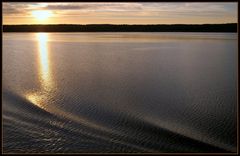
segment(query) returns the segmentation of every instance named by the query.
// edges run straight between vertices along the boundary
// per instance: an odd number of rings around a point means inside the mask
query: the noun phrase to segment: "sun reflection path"
[[[41,88],[38,90],[34,92],[31,92],[26,95],[26,98],[31,102],[41,108],[46,110],[47,105],[47,101],[49,101],[50,96],[53,89],[53,84],[51,72],[50,67],[49,55],[48,46],[48,34],[44,33],[38,33],[36,37],[37,37],[38,45],[38,73],[39,81]]]
[[[51,87],[52,86],[51,81],[52,83],[51,78],[49,63],[49,56],[47,41],[48,43],[48,34],[44,33],[41,33],[37,34],[37,35],[39,46],[39,62],[40,60],[39,66],[40,64],[39,71],[39,76],[41,84],[43,89],[48,91]]]

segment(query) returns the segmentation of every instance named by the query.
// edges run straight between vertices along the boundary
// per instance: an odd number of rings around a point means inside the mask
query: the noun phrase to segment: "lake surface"
[[[124,153],[141,152],[145,153],[180,152],[236,152],[237,148],[237,70],[238,54],[237,33],[3,33],[3,39],[2,68],[3,72],[2,83],[3,135],[3,151],[7,153],[107,153]]]

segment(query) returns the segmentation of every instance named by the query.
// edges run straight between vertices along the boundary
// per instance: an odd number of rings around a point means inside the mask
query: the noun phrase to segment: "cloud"
[[[155,19],[159,21],[164,18],[172,21],[185,18],[186,19],[202,19],[206,18],[211,19],[224,17],[226,19],[235,19],[237,22],[237,3],[198,3],[194,2],[190,3],[181,2],[167,3],[148,3],[144,2],[140,3],[92,3],[55,3],[16,3],[10,2],[8,3],[3,3],[3,17],[11,16],[11,18],[17,16],[26,17],[26,18],[31,16],[31,11],[36,10],[51,10],[54,12],[55,18],[62,18],[64,17],[66,21],[68,17],[69,18],[93,18],[98,17],[102,19],[113,19],[115,18],[124,20],[125,19],[132,19],[134,22],[134,19]]]
[[[25,12],[29,10],[44,9],[49,10],[66,11],[70,10],[85,11],[102,11],[100,12],[109,11],[130,11],[128,12],[135,11],[143,11],[148,12],[146,11],[152,12],[156,11],[163,12],[161,11],[172,12],[190,12],[190,13],[207,11],[216,12],[232,12],[233,10],[237,11],[237,3],[195,3],[197,2],[187,3],[180,2],[172,3],[77,3],[73,2],[75,3],[3,3],[3,13],[7,14]]]
[[[25,16],[29,14],[29,11],[31,11],[31,7],[35,5],[36,6],[40,5],[38,4],[40,3],[16,3],[10,2],[8,3],[7,2],[3,3],[3,7],[2,5],[3,10],[2,12],[4,16],[12,15],[13,17],[13,15],[16,16],[14,15],[21,16]]]
[[[10,3],[3,3],[3,11],[2,9],[3,14],[19,14],[23,13],[23,10],[18,8],[19,7],[16,7]]]
[[[72,4],[68,3],[67,4],[61,3],[63,4],[49,4],[49,5],[45,7],[45,9],[54,10],[62,10],[60,11],[69,10],[87,11],[132,11],[141,10],[142,8],[142,4],[136,3],[130,3],[132,4],[126,3],[76,3]]]
[[[76,10],[87,9],[92,6],[90,5],[77,5],[69,4],[67,5],[49,5],[44,8],[44,9],[53,10]]]

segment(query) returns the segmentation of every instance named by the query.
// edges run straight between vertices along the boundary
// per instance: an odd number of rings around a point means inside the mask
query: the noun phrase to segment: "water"
[[[3,76],[2,80],[3,136],[3,152],[10,153],[113,153],[151,152],[155,153],[170,152],[236,152],[237,146],[237,33],[232,33],[3,33]]]

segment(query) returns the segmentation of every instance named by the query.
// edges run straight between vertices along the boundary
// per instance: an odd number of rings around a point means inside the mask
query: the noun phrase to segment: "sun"
[[[52,11],[44,10],[39,10],[35,11],[32,11],[32,16],[39,20],[45,20],[52,16]]]

